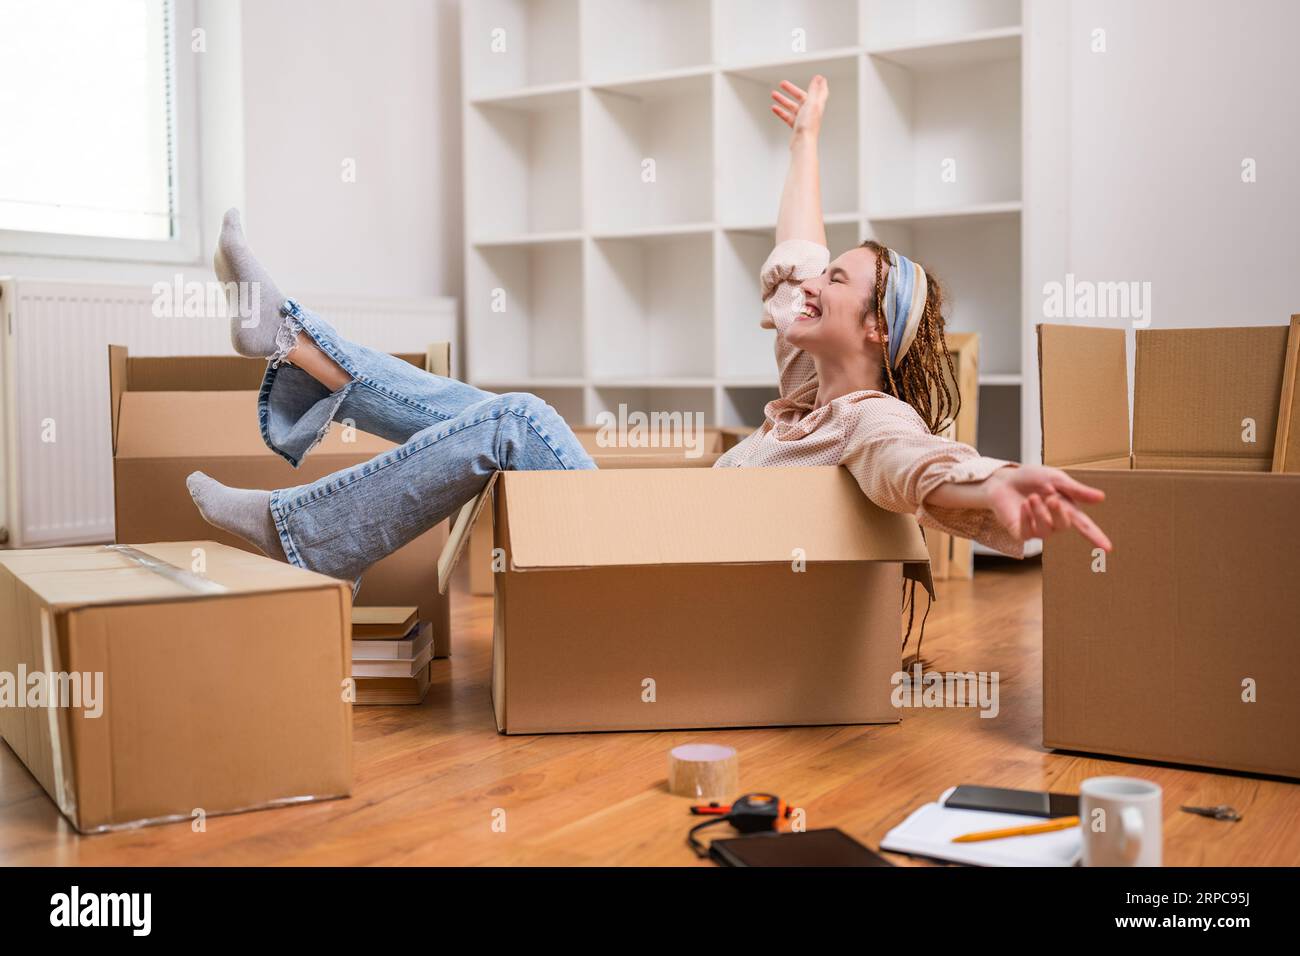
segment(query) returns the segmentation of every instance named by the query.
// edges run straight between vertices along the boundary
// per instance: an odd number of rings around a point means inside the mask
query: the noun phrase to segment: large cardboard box
[[[1043,563],[1043,643],[1044,744],[1049,747],[1300,777],[1300,561],[1300,475],[1270,473],[1287,341],[1286,326],[1137,331],[1132,435],[1130,439],[1125,330],[1043,325],[1038,329],[1044,460],[1105,491],[1106,501],[1087,508],[1115,545],[1107,556],[1076,535],[1055,535],[1045,543]]]
[[[637,446],[611,444],[598,426],[580,426],[573,429],[575,435],[600,469],[647,468],[710,468],[731,448],[753,430],[745,427],[706,427],[690,449],[684,445],[674,446],[670,444]],[[467,556],[469,593],[480,596],[493,594],[492,566],[493,536],[491,509],[485,509],[471,530]]]
[[[187,475],[197,469],[230,486],[270,489],[300,485],[367,460],[393,447],[391,441],[335,425],[297,470],[266,447],[257,429],[257,396],[265,365],[262,360],[222,356],[134,357],[122,346],[109,346],[114,466],[116,540],[124,543],[212,538],[234,547],[249,548],[244,541],[206,523],[194,505],[184,482]],[[418,606],[421,619],[434,625],[434,657],[450,656],[450,601],[438,593],[436,565],[449,529],[446,521],[366,570],[357,599],[358,606]],[[402,359],[445,375],[449,352],[445,344],[431,347],[429,355],[401,355]]]
[[[894,722],[900,717],[891,703],[892,677],[900,669],[900,603],[905,573],[930,587],[926,547],[915,518],[876,509],[842,468],[721,469],[679,468],[499,473],[457,519],[439,571],[444,587],[478,509],[490,500],[494,513],[494,545],[503,550],[507,569],[495,574],[492,698],[499,730],[508,734]]]
[[[343,582],[209,541],[126,546],[111,545],[0,552],[0,682],[0,734],[80,832],[92,832],[319,799],[347,796],[351,789],[351,714],[342,683],[350,674],[350,588]],[[57,682],[33,674],[59,675]]]

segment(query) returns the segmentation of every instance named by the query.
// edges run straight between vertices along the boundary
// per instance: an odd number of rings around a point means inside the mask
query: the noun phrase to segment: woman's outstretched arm
[[[791,158],[781,197],[776,232],[776,244],[792,239],[804,239],[825,246],[827,241],[822,214],[818,146],[821,123],[828,94],[828,84],[823,76],[817,75],[812,78],[807,92],[787,80],[780,83],[780,89],[772,92],[772,112],[789,125],[793,131],[790,146]]]
[[[1045,538],[1051,533],[1073,528],[1095,546],[1109,552],[1113,547],[1109,538],[1078,506],[1082,503],[1095,503],[1104,500],[1104,493],[1078,481],[1059,469],[1040,466],[1021,466],[998,469],[982,481],[970,483],[946,483],[938,485],[923,499],[926,508],[947,510],[978,509],[988,510],[1015,540],[1024,541],[1034,538]]]

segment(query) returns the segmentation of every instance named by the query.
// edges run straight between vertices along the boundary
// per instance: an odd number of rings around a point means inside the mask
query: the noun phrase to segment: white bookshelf
[[[468,379],[486,389],[535,391],[576,424],[625,402],[632,409],[701,411],[710,424],[755,425],[776,390],[771,333],[761,330],[757,272],[771,248],[789,133],[769,112],[769,91],[784,77],[803,85],[818,71],[832,84],[822,150],[823,199],[832,256],[874,236],[923,262],[947,285],[950,329],[980,333],[980,449],[1000,456],[1033,459],[1020,440],[1021,391],[1024,384],[1021,291],[1022,13],[1020,0],[472,0],[462,10]]]

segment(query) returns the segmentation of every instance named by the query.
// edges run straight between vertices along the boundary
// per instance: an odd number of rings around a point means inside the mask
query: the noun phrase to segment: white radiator
[[[157,318],[153,313],[154,296],[150,286],[83,282],[0,278],[0,306],[4,320],[0,431],[0,500],[4,524],[0,546],[31,547],[112,540],[114,516],[108,389],[107,345],[122,344],[134,355],[231,354],[227,318]],[[456,341],[456,300],[440,298],[392,300],[302,296],[301,303],[329,320],[343,335],[374,348],[392,352],[423,352],[430,342]]]

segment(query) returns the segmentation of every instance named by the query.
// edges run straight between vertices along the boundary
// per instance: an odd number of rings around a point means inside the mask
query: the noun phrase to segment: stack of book
[[[432,624],[420,624],[415,607],[353,607],[352,676],[356,685],[356,704],[419,704],[429,688],[432,650]]]

